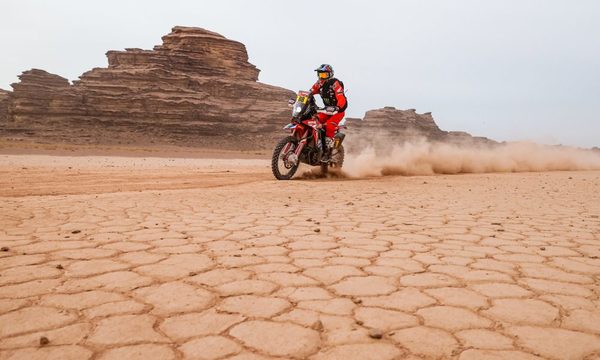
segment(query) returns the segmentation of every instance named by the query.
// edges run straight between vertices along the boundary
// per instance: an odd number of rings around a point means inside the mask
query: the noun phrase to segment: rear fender
[[[341,132],[337,132],[335,136],[334,137],[334,148],[339,148],[343,142],[345,138],[346,135],[345,134]]]

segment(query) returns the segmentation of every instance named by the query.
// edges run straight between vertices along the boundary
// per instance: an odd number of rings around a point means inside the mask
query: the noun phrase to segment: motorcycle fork
[[[287,143],[284,147],[281,153],[285,157],[287,156],[291,146],[292,146],[292,143]]]
[[[314,146],[318,148],[321,143],[322,137],[319,129],[312,129],[312,141],[314,144]]]
[[[305,145],[307,141],[307,135],[305,134],[299,142],[298,146],[297,147],[294,152],[298,157],[299,159]]]
[[[282,150],[281,155],[287,159],[288,153],[293,144],[291,143],[287,143]],[[291,134],[293,136],[297,138],[297,129],[294,129]]]

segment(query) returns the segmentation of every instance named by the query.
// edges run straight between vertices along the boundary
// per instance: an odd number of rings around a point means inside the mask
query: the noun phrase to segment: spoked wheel
[[[272,159],[272,171],[275,177],[279,180],[290,180],[296,172],[299,166],[300,162],[298,158],[294,152],[297,146],[297,139],[291,136],[288,136],[277,143],[273,152]]]
[[[329,169],[334,169],[338,170],[342,168],[344,162],[344,158],[345,152],[342,144],[338,146],[340,147],[332,149],[331,157],[331,161],[327,164],[321,164],[321,171],[322,175],[327,175]]]

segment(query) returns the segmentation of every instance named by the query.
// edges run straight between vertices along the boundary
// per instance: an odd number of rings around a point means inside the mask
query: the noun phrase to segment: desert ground
[[[378,359],[600,359],[600,171],[571,171],[420,176],[393,176],[316,179],[310,175],[286,182],[273,180],[267,160],[224,156],[220,159],[0,154],[0,359]]]

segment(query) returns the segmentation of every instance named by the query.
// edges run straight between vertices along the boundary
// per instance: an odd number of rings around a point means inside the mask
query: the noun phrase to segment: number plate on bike
[[[296,102],[306,104],[308,101],[308,97],[304,96],[298,95],[296,101]]]

